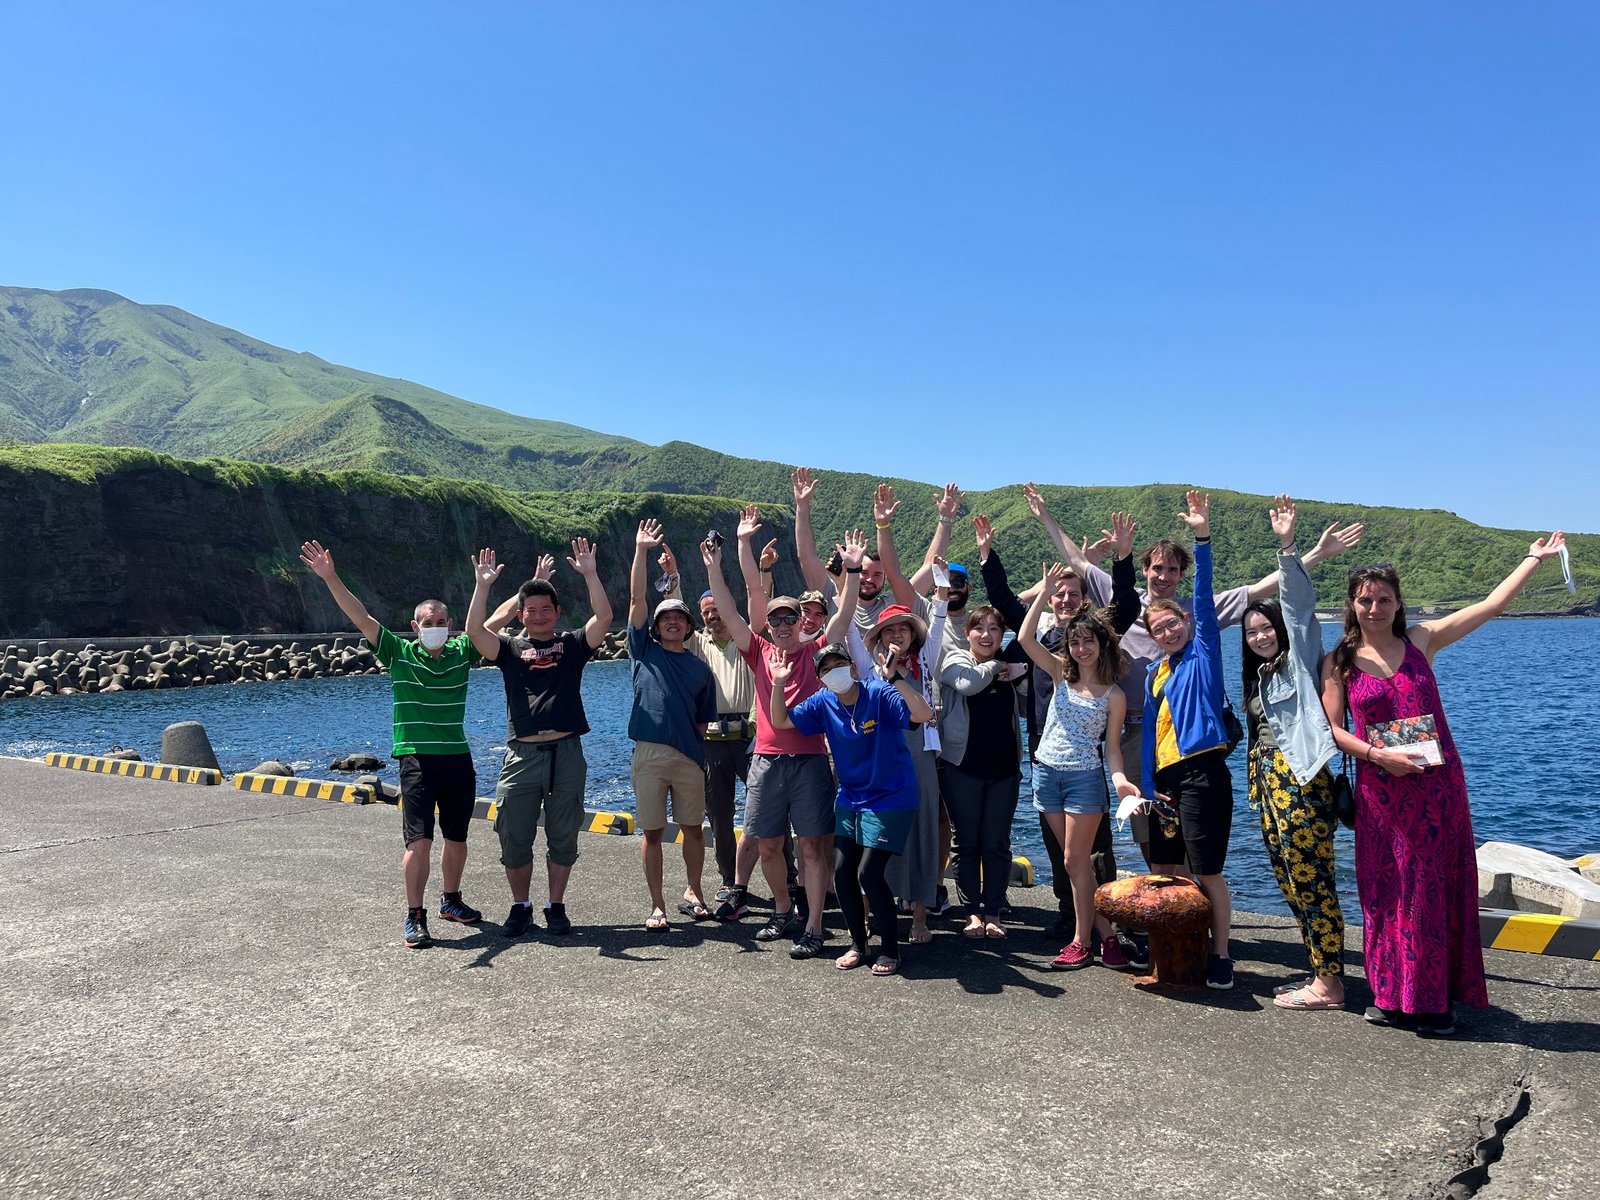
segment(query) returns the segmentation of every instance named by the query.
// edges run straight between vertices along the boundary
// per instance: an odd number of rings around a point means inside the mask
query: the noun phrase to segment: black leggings
[[[835,887],[841,912],[849,929],[853,946],[864,954],[867,947],[867,906],[871,910],[873,930],[879,937],[883,956],[898,959],[898,914],[892,892],[885,878],[885,870],[893,854],[883,849],[867,849],[843,837],[836,837]]]

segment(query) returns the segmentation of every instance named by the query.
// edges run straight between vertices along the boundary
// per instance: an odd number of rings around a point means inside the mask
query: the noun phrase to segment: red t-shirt
[[[818,647],[813,643],[805,643],[787,656],[772,642],[752,631],[750,644],[742,656],[752,670],[755,684],[757,731],[753,751],[759,754],[826,754],[826,744],[823,735],[803,735],[795,729],[775,730],[771,723],[769,704],[772,688],[771,660],[786,659],[793,664],[793,671],[785,690],[785,706],[792,709],[819,690],[820,684],[815,671],[813,657]]]

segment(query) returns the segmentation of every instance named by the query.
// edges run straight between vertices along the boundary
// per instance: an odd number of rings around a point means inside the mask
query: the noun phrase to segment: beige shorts
[[[635,747],[632,760],[631,777],[636,799],[636,811],[639,828],[643,831],[663,830],[668,821],[668,794],[671,793],[671,816],[678,825],[696,828],[703,824],[706,812],[704,767],[676,749],[659,743],[639,742]]]

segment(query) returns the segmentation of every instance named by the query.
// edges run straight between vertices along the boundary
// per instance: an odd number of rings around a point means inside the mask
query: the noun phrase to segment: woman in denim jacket
[[[1277,1007],[1302,1011],[1342,1009],[1344,1003],[1343,970],[1344,923],[1337,891],[1334,848],[1334,777],[1329,765],[1337,751],[1320,696],[1320,667],[1323,649],[1312,582],[1295,547],[1296,509],[1287,495],[1279,497],[1269,516],[1279,540],[1280,600],[1262,600],[1249,605],[1242,620],[1243,691],[1249,738],[1247,774],[1250,805],[1258,810],[1265,846],[1282,893],[1299,926],[1310,960],[1311,978],[1278,988]],[[1363,527],[1358,524],[1336,535],[1331,525],[1319,542],[1316,558],[1323,559],[1357,544]]]

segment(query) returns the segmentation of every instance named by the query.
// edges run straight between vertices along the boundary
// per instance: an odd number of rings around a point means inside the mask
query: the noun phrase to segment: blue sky
[[[1486,524],[1598,531],[1600,284],[1600,7],[1584,2],[1522,5],[611,3],[575,4],[0,4],[0,62],[9,102],[0,166],[0,283],[51,288],[98,287],[182,308],[266,340],[503,408],[657,442],[679,437],[737,454],[988,487],[1034,478],[1059,484],[1176,481],[1345,501],[1445,508]]]

